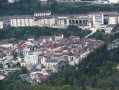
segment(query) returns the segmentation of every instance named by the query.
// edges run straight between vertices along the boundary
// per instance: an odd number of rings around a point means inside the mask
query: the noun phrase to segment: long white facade
[[[11,18],[10,21],[12,27],[18,27],[23,26],[21,27],[30,26],[34,26],[34,17],[24,17],[26,18],[22,17],[18,17],[16,18]]]

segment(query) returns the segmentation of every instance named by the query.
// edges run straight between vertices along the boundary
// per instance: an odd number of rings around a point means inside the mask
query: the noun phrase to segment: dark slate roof
[[[51,61],[51,63],[54,62],[58,62],[58,60],[54,59],[49,59],[45,61],[50,63]]]

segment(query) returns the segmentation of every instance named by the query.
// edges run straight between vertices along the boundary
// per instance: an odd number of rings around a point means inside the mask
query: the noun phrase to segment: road
[[[96,28],[92,28],[91,30],[92,32],[83,38],[87,38],[95,33],[97,30]]]

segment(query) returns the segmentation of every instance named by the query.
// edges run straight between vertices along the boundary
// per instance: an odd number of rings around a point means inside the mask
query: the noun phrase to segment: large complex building
[[[93,28],[100,29],[103,27],[103,29],[107,28],[107,26],[110,31],[114,26],[115,25],[118,23],[119,23],[119,14],[116,12],[98,12],[90,13],[89,15],[85,16],[69,17],[71,16],[53,16],[51,15],[51,11],[44,11],[37,13],[35,11],[34,16],[21,16],[17,17],[3,18],[0,19],[0,29],[1,29],[7,26],[17,27],[34,26],[45,27],[45,26],[49,27],[58,28],[65,28],[70,25],[74,25],[78,26],[82,28],[82,27],[86,29],[88,28],[89,29]]]
[[[96,2],[101,3],[119,3],[119,0],[55,0],[58,2],[95,2],[98,3]]]

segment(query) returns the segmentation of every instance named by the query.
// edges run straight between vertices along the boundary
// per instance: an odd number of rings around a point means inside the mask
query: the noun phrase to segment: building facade
[[[34,17],[14,17],[10,19],[10,23],[12,27],[19,27],[22,26],[20,27],[30,26],[34,26]]]
[[[44,26],[51,27],[55,25],[55,18],[52,16],[39,16],[41,17],[36,17],[34,21],[35,25],[35,26],[46,27]]]

